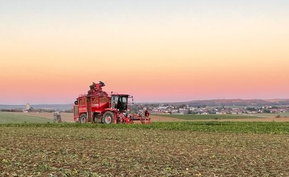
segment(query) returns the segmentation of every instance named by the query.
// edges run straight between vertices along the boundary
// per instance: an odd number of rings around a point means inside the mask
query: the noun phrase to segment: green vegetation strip
[[[0,124],[4,124],[21,123],[43,123],[52,122],[51,120],[46,118],[42,117],[27,115],[20,115],[16,113],[4,112],[0,112]]]
[[[57,124],[55,123],[37,124],[33,123],[15,124],[0,124],[0,127],[50,127],[54,128],[63,127],[72,128],[70,127],[81,128],[100,128],[105,129],[103,128],[110,129],[137,129],[160,130],[168,130],[187,131],[210,132],[221,132],[244,133],[256,133],[279,134],[289,134],[289,122],[246,122],[156,122],[149,125],[141,124],[128,124],[130,125],[122,124],[113,124],[109,125],[99,124],[94,124],[86,123],[88,124],[68,123]]]
[[[182,115],[171,115],[163,114],[159,114],[156,116],[169,117],[184,120],[208,120],[214,119],[218,120],[227,119],[240,119],[257,118],[261,118],[257,116],[245,115],[229,115],[231,114],[221,115],[214,114],[206,115],[198,115],[194,114]]]

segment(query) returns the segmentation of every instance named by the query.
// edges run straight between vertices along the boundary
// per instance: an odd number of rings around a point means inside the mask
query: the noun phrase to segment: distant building
[[[25,105],[25,109],[24,107],[23,112],[28,112],[32,110],[32,106],[28,103]]]

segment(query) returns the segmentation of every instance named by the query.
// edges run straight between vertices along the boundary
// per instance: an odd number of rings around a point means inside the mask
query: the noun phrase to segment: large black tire
[[[86,114],[82,114],[79,118],[79,123],[86,123],[87,121],[87,115]]]
[[[106,111],[108,112],[105,112],[102,118],[102,123],[107,124],[111,124],[113,121],[114,117],[114,113],[110,111]]]

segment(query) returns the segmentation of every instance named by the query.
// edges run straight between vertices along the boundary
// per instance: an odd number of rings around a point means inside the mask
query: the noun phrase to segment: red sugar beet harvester
[[[74,122],[84,123],[88,122],[95,123],[113,124],[119,123],[130,124],[135,122],[139,122],[143,124],[147,124],[151,123],[150,118],[150,114],[146,109],[141,113],[135,114],[129,113],[129,99],[133,99],[133,97],[127,94],[116,94],[112,93],[109,95],[104,91],[102,89],[105,85],[101,80],[98,84],[94,83],[90,86],[90,89],[87,94],[79,96],[74,103],[74,108],[73,106],[74,114]]]

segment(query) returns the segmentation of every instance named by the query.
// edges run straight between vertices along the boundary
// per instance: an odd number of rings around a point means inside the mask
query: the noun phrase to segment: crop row
[[[289,134],[289,122],[155,122],[151,124],[113,124],[109,125],[99,124],[93,124],[63,123],[62,124],[50,123],[41,124],[37,123],[12,124],[0,124],[0,127],[56,127],[54,128],[61,127],[65,127],[69,128],[73,127],[86,128],[92,128],[115,129],[140,129],[163,130],[169,130],[188,131],[211,132],[221,132],[244,133],[258,133],[281,134]]]

